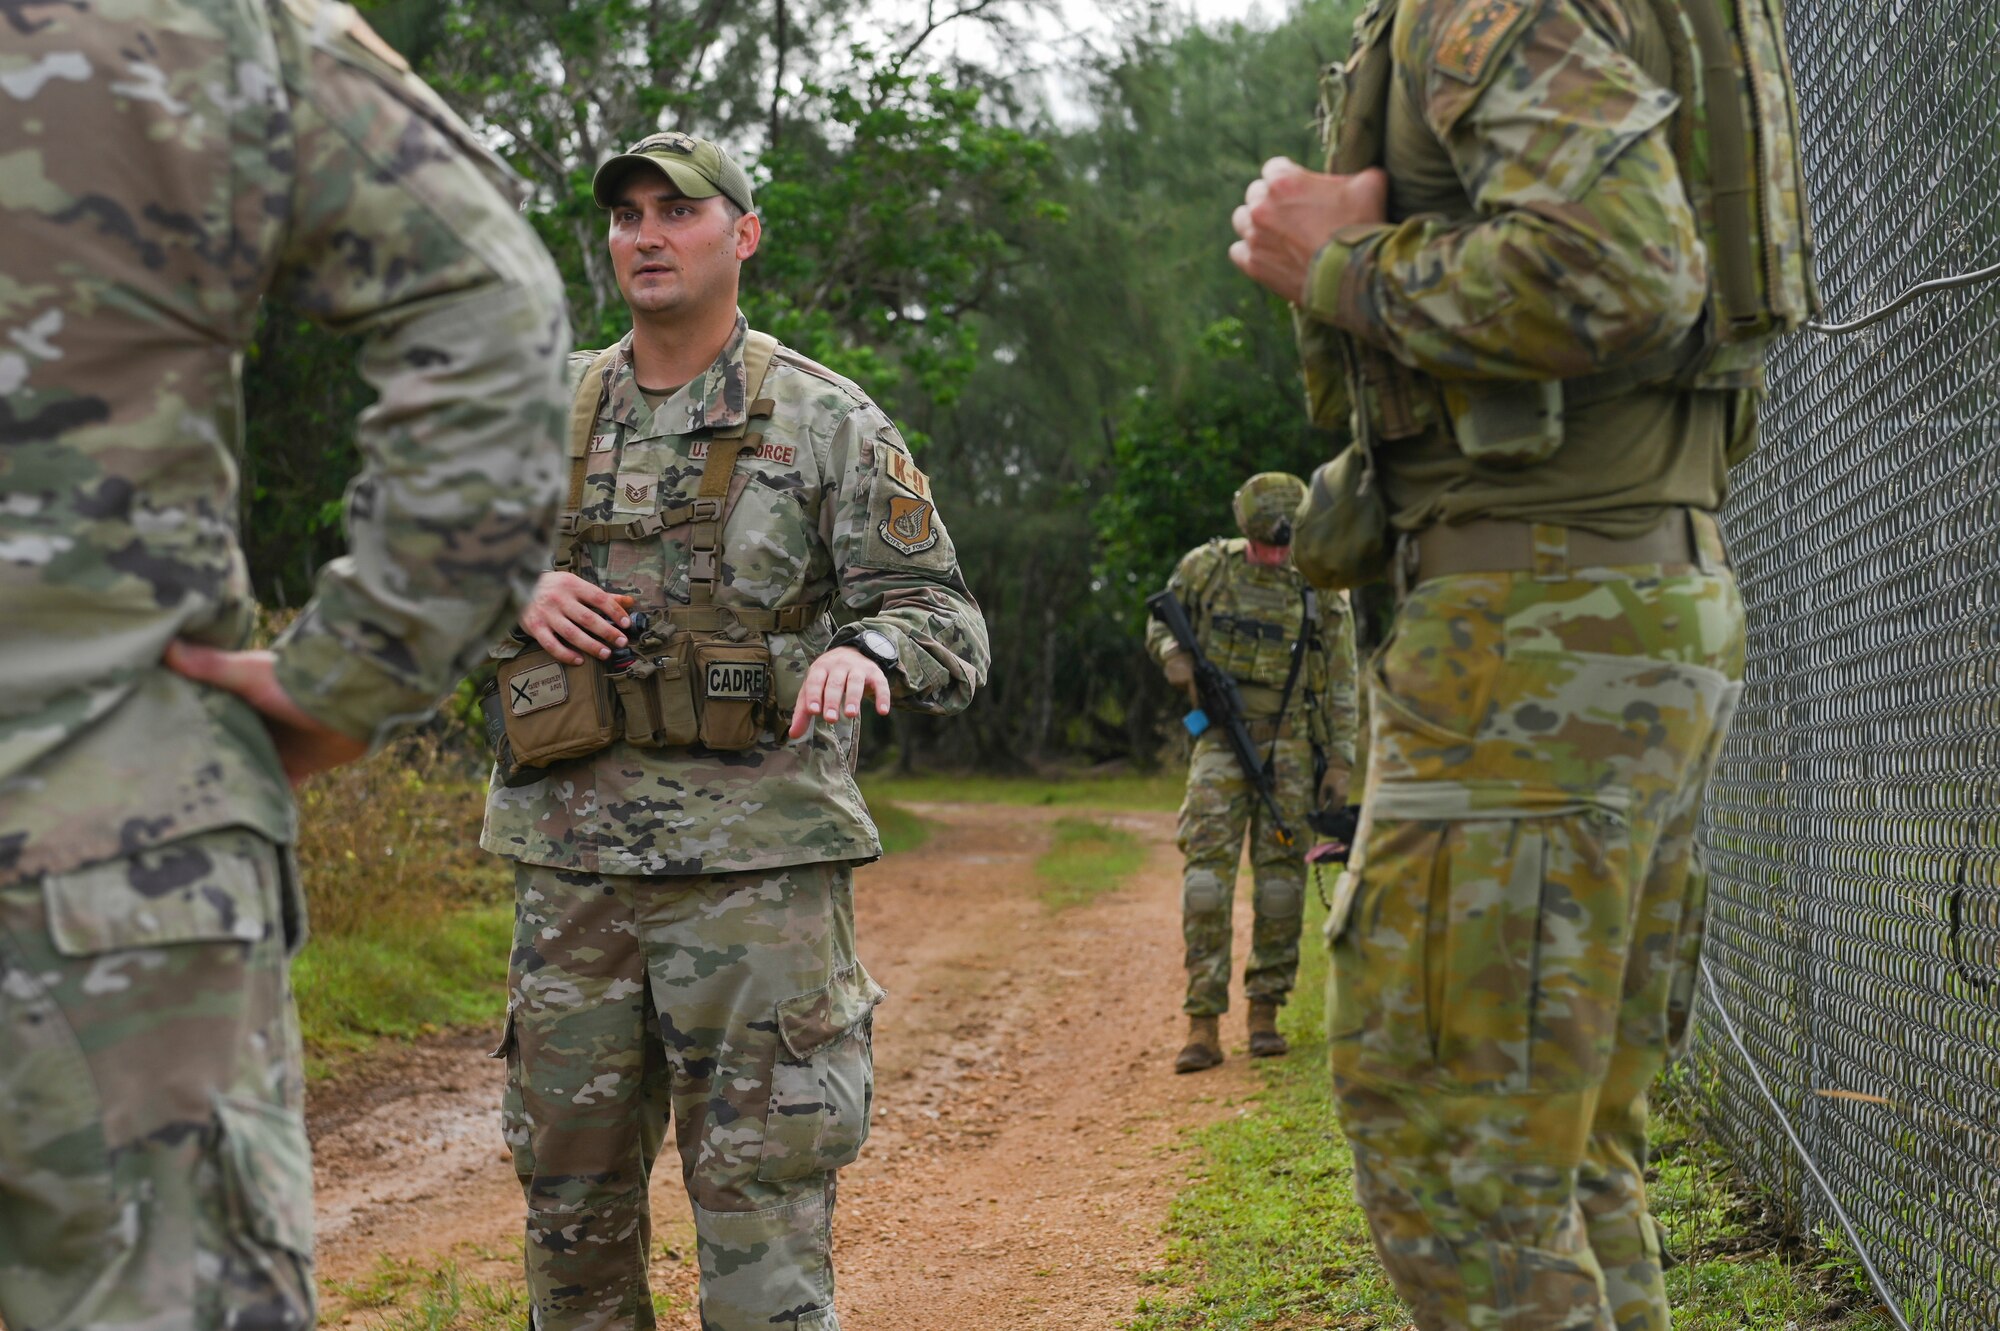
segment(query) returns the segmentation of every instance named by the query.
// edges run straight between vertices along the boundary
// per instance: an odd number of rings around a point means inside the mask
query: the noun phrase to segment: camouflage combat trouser
[[[304,1127],[300,1050],[288,979],[288,942],[300,937],[300,916],[284,850],[251,834],[234,830],[198,835],[125,859],[0,889],[0,1290],[0,1318],[11,1331],[96,1329],[302,1331],[313,1319],[311,1171]]]
[[[1685,1018],[1707,893],[1693,839],[1701,796],[1742,688],[1742,605],[1715,546],[1706,573],[1684,566],[1464,575],[1427,580],[1410,595],[1372,669],[1372,754],[1356,872],[1343,878],[1327,930],[1334,950],[1327,1011],[1337,1098],[1378,1252],[1424,1331],[1664,1331],[1668,1324],[1659,1243],[1643,1190],[1648,1089]]]
[[[1249,999],[1283,1004],[1295,981],[1304,902],[1306,817],[1310,808],[1312,777],[1311,745],[1307,739],[1280,739],[1274,751],[1275,792],[1279,808],[1297,840],[1289,849],[1280,843],[1268,812],[1243,773],[1226,739],[1213,729],[1195,740],[1179,823],[1178,845],[1186,859],[1183,884],[1183,923],[1188,981],[1184,1012],[1198,1017],[1227,1012],[1234,885],[1247,829],[1251,838],[1254,925],[1245,985]]]
[[[526,1271],[538,1331],[611,1331],[650,1327],[648,1175],[671,1117],[695,1217],[704,1331],[836,1331],[830,1235],[836,1169],[854,1160],[867,1134],[872,1096],[871,1012],[883,995],[854,956],[850,866],[820,863],[763,871],[688,877],[603,876],[518,864],[503,1125],[527,1199]]]

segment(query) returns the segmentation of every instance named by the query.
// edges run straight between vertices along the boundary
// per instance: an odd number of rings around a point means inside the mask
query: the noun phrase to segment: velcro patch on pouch
[[[763,663],[749,662],[717,661],[706,665],[704,681],[704,696],[710,700],[758,702],[765,698],[768,680],[767,668]]]
[[[507,682],[509,709],[514,716],[522,716],[561,704],[568,699],[567,673],[560,663],[552,661],[522,672]]]

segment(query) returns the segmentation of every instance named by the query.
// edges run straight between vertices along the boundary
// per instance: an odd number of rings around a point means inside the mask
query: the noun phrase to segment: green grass
[[[1036,861],[1035,872],[1042,883],[1041,900],[1053,911],[1086,904],[1105,892],[1116,889],[1145,861],[1146,849],[1132,833],[1095,819],[1067,816],[1056,821],[1051,847]]]
[[[975,803],[1017,806],[1056,806],[1121,811],[1171,811],[1179,806],[1184,786],[1184,773],[1175,768],[1148,775],[1123,774],[1114,776],[1023,777],[970,774],[873,775],[863,779],[863,789],[871,803],[878,798],[903,802]]]
[[[869,814],[876,824],[885,856],[917,849],[927,841],[931,832],[931,824],[913,812],[887,799],[869,799]]]
[[[294,984],[310,1075],[323,1077],[382,1038],[411,1039],[449,1028],[483,1024],[497,1026],[506,1004],[505,986],[512,931],[511,906],[486,906],[452,910],[427,918],[418,930],[390,930],[313,938],[293,965]]]
[[[517,1242],[507,1251],[474,1247],[458,1249],[459,1255],[485,1262],[506,1261],[514,1272],[500,1279],[488,1279],[467,1271],[459,1256],[426,1263],[406,1258],[380,1257],[370,1274],[357,1280],[325,1280],[322,1284],[322,1299],[335,1314],[352,1314],[369,1331],[516,1331],[527,1323],[527,1300],[519,1270],[520,1248]],[[689,1302],[676,1292],[656,1290],[652,1298],[656,1316],[663,1318],[685,1310]]]
[[[1262,1088],[1226,1120],[1188,1135],[1189,1181],[1170,1212],[1168,1263],[1155,1279],[1160,1289],[1141,1300],[1127,1331],[1287,1331],[1305,1327],[1360,1331],[1400,1331],[1410,1320],[1375,1260],[1352,1188],[1351,1159],[1338,1131],[1324,1056],[1321,1002],[1326,966],[1314,901],[1307,918],[1297,999],[1282,1011],[1283,1028],[1295,1047],[1291,1057],[1258,1064]],[[1670,1083],[1654,1123],[1652,1205],[1669,1233],[1669,1249],[1682,1263],[1666,1275],[1676,1331],[1888,1331],[1889,1323],[1860,1290],[1854,1268],[1833,1251],[1783,1241],[1760,1226],[1764,1210],[1741,1190],[1723,1153],[1686,1116],[1690,1098]]]

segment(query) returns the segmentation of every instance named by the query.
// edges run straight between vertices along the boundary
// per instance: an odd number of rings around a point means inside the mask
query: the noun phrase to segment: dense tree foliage
[[[1305,0],[1274,28],[1194,29],[1148,8],[1130,14],[1112,49],[1060,71],[1060,121],[1022,70],[947,64],[928,49],[953,24],[993,24],[1004,52],[1029,12],[1022,0],[960,0],[896,30],[817,0],[483,0],[392,0],[369,12],[532,184],[534,220],[567,279],[579,340],[598,345],[622,331],[624,314],[602,260],[602,219],[586,198],[590,169],[618,146],[667,124],[716,135],[741,152],[756,179],[767,239],[746,274],[745,304],[753,322],[864,384],[898,419],[930,474],[995,640],[995,677],[968,717],[945,726],[899,717],[894,728],[904,759],[1013,764],[1065,756],[1150,760],[1158,751],[1169,699],[1138,648],[1143,600],[1192,544],[1233,531],[1228,497],[1255,470],[1308,471],[1332,446],[1304,426],[1288,310],[1237,274],[1226,258],[1229,213],[1266,157],[1310,157],[1315,72],[1343,42],[1353,0]],[[269,310],[252,363],[249,545],[267,598],[296,604],[316,563],[338,550],[339,492],[355,466],[347,423],[365,398],[343,346],[282,308]]]

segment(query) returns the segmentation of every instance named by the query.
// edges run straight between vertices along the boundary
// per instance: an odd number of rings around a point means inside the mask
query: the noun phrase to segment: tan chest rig
[[[1568,380],[1436,380],[1337,328],[1300,315],[1296,319],[1310,417],[1324,429],[1352,428],[1354,444],[1314,477],[1317,553],[1301,566],[1318,585],[1354,588],[1385,575],[1391,541],[1374,458],[1381,445],[1421,435],[1443,420],[1464,456],[1492,467],[1528,466],[1551,457],[1564,443],[1564,412],[1646,387],[1743,391],[1761,389],[1763,349],[1773,334],[1797,327],[1819,308],[1795,133],[1797,113],[1777,0],[1623,0],[1659,28],[1673,61],[1672,85],[1682,104],[1671,125],[1675,158],[1711,260],[1707,309],[1696,332],[1676,347],[1602,373]],[[1319,115],[1327,172],[1348,175],[1383,164],[1391,102],[1396,90],[1393,43],[1399,0],[1372,0],[1355,21],[1353,53],[1322,75]]]
[[[600,355],[584,374],[573,403],[569,434],[570,488],[558,529],[561,544],[554,567],[590,578],[588,547],[601,542],[661,539],[670,529],[688,525],[689,604],[634,609],[628,647],[573,667],[535,645],[501,664],[483,705],[505,785],[539,781],[549,765],[594,754],[620,739],[647,750],[700,746],[720,752],[754,748],[760,733],[775,722],[775,665],[766,634],[803,632],[821,616],[823,606],[803,604],[772,610],[715,603],[731,482],[740,456],[756,452],[763,435],[752,427],[770,418],[776,404],[758,396],[779,343],[753,330],[747,337],[744,359],[748,405],[743,424],[711,432],[695,499],[634,520],[584,524],[581,519],[590,438],[617,354],[616,346]]]

